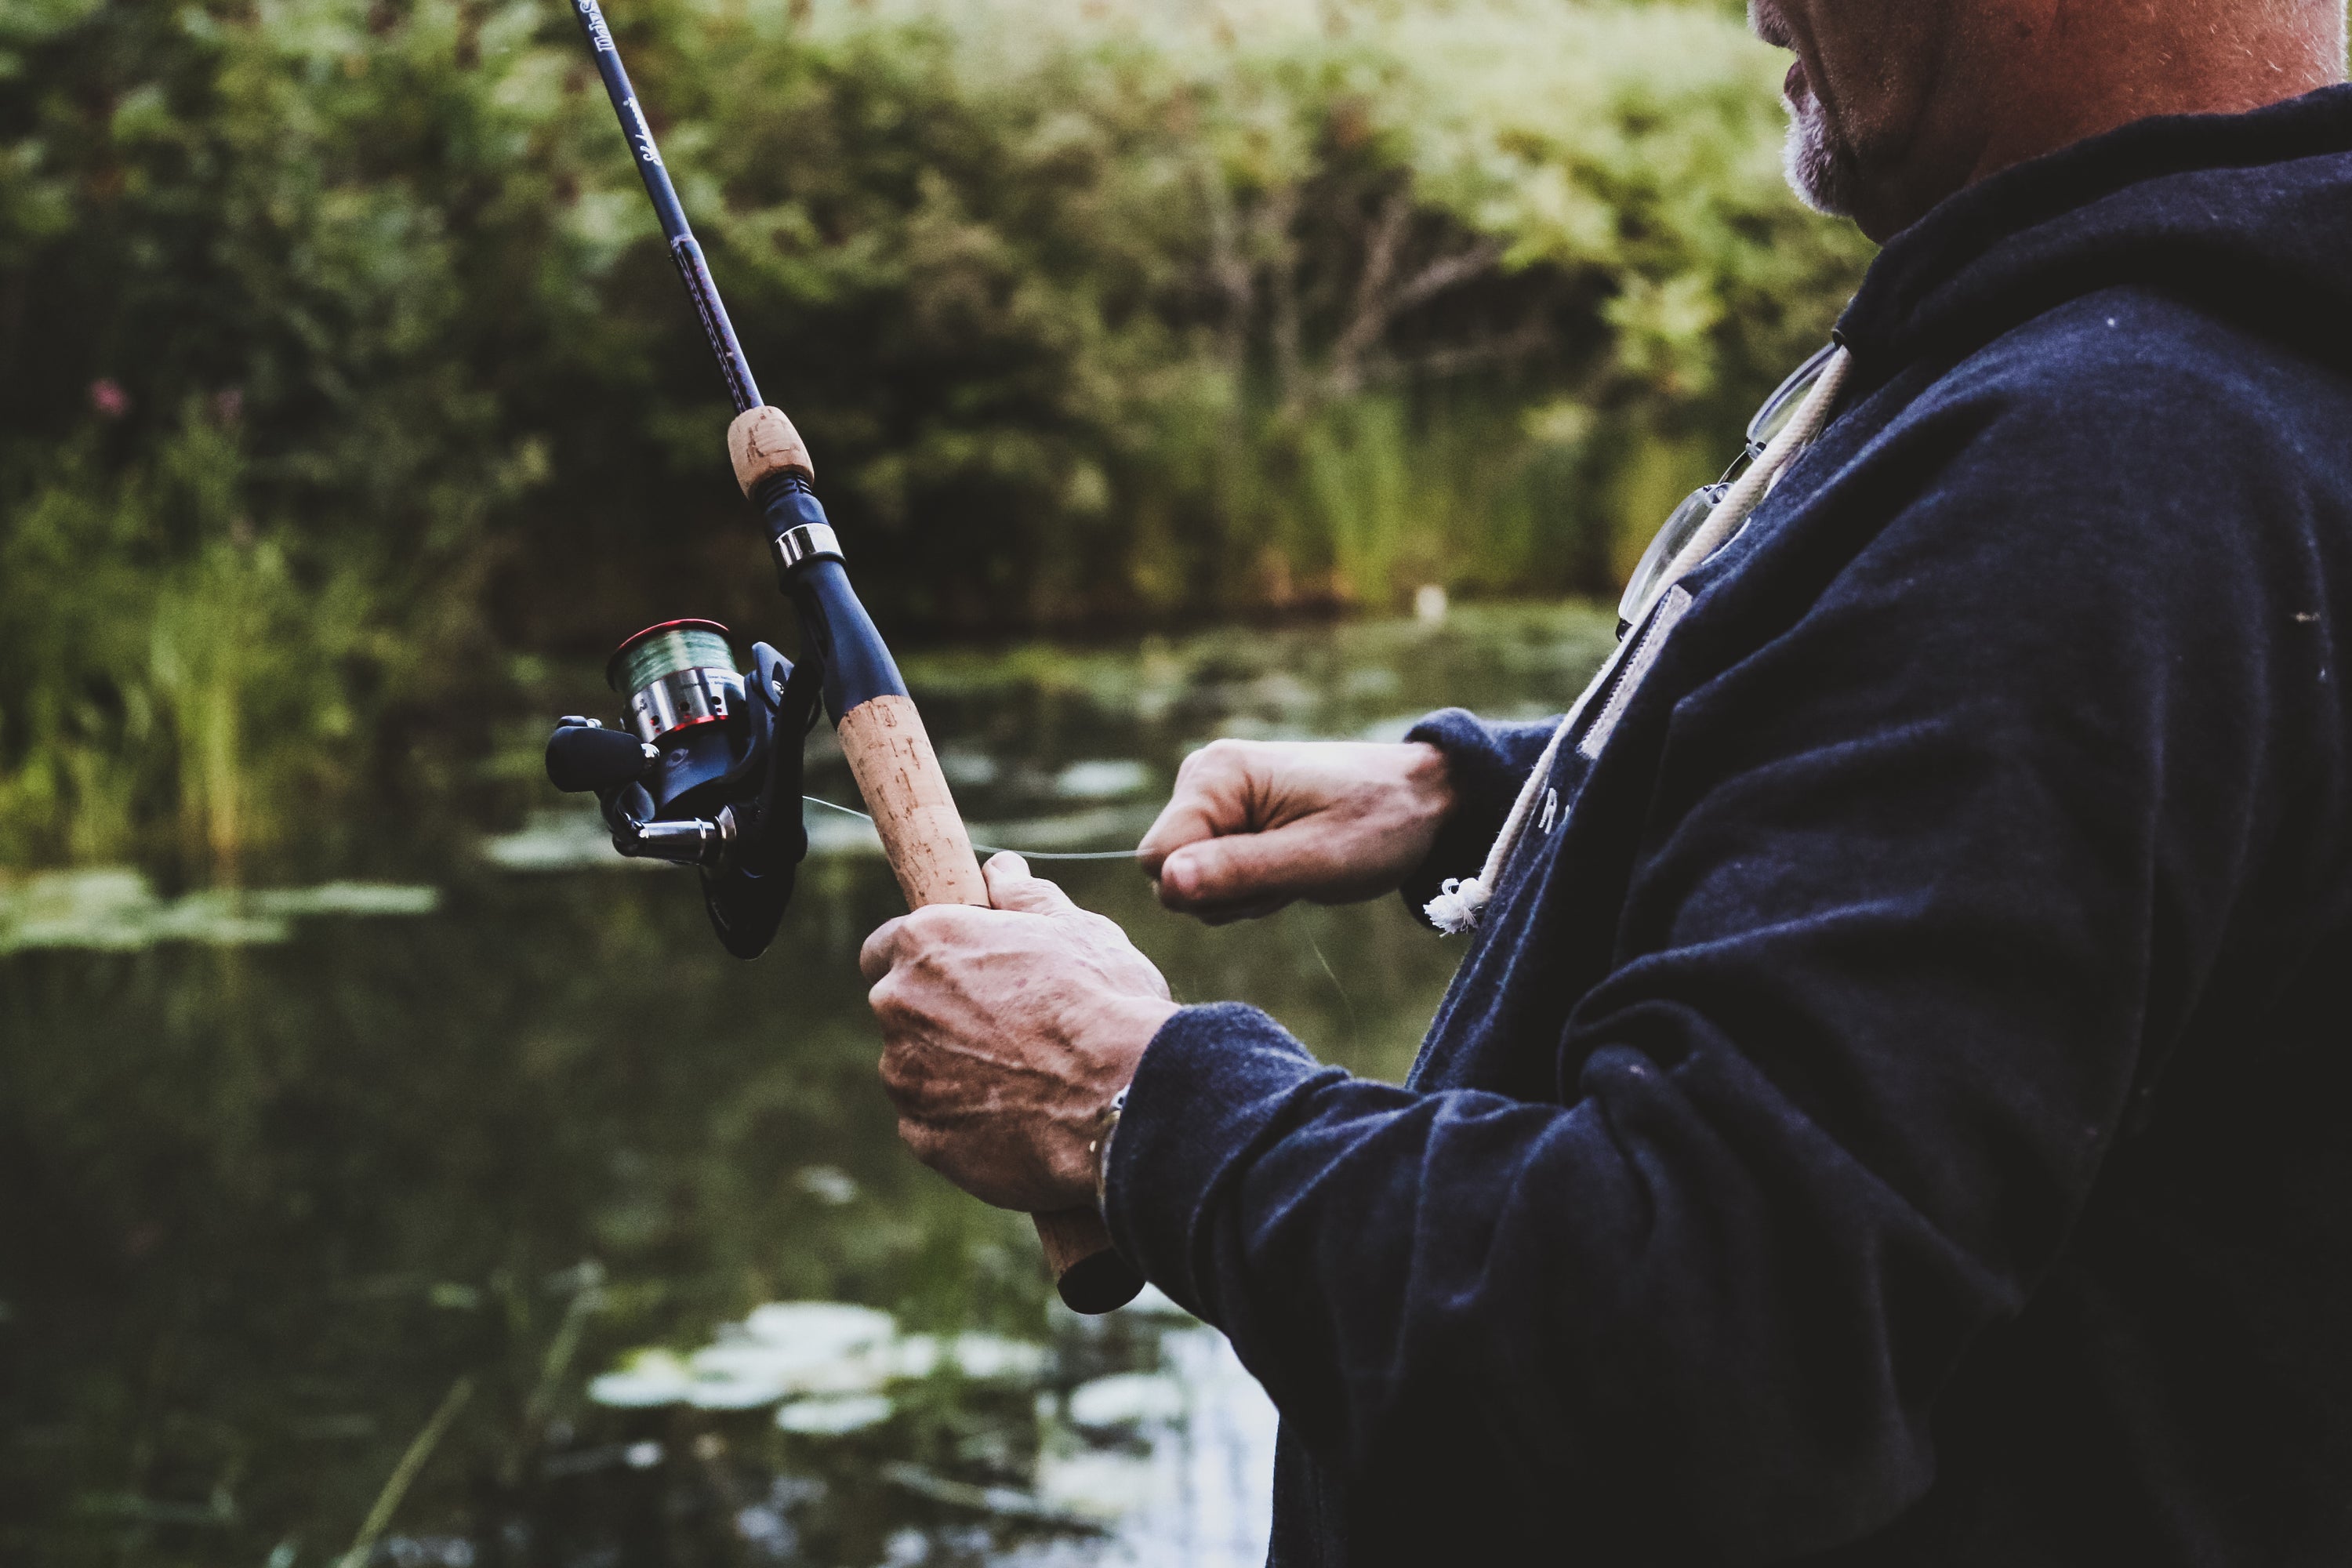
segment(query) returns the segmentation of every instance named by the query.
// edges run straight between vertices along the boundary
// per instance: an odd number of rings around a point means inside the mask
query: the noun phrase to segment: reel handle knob
[[[657,750],[627,731],[606,729],[585,721],[563,722],[550,735],[544,763],[550,781],[560,790],[572,794],[602,791],[641,780],[651,773],[660,758]]]

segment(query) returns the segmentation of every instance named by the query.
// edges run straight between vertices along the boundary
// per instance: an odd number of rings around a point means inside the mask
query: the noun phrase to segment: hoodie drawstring
[[[1708,518],[1673,560],[1632,621],[1637,629],[1676,583],[1729,540],[1769,491],[1781,473],[1823,428],[1852,367],[1851,353],[1842,347],[1828,363],[1801,409],[1718,502]],[[1478,874],[1467,879],[1446,879],[1438,897],[1425,904],[1424,914],[1442,934],[1460,934],[1475,929],[1538,799],[1542,797],[1559,749],[1597,694],[1605,689],[1628,652],[1641,639],[1630,630],[1560,721],[1520,791]]]

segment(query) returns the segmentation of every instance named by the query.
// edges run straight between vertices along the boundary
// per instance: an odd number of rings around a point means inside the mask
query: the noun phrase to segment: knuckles
[[[880,983],[893,967],[895,944],[902,923],[899,920],[891,920],[873,931],[861,945],[858,959],[861,973],[871,983]]]
[[[1189,753],[1179,766],[1177,780],[1179,789],[1200,791],[1213,789],[1217,781],[1243,773],[1247,769],[1249,753],[1255,742],[1229,737],[1215,739]]]
[[[949,998],[959,994],[985,1008],[1005,999],[999,994],[1006,979],[1044,982],[1066,963],[1131,946],[1118,923],[1095,911],[1070,907],[1040,912],[998,910],[959,905],[939,905],[915,910],[878,931],[861,952],[861,967],[869,981],[868,1004],[888,1035],[945,1007],[957,1010]]]
[[[953,947],[971,937],[971,917],[992,913],[960,904],[925,906],[886,923],[871,935],[860,950],[861,969],[869,980],[879,983],[885,976],[939,963],[941,950]]]
[[[1228,737],[1214,740],[1188,757],[1184,767],[1195,773],[1197,783],[1202,776],[1211,779],[1240,775],[1246,772],[1255,742]]]
[[[910,967],[938,963],[940,951],[974,939],[978,923],[998,912],[959,904],[941,904],[917,909],[877,928],[861,946],[859,960],[861,971],[870,982],[879,983],[887,976]]]
[[[901,927],[901,942],[918,947],[926,947],[955,940],[968,923],[965,918],[977,912],[968,906],[958,904],[934,904],[912,910],[897,923]]]

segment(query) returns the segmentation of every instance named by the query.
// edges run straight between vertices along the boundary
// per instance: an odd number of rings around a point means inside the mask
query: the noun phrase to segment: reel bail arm
[[[712,867],[719,866],[740,831],[731,806],[721,806],[716,818],[656,818],[653,800],[640,784],[660,766],[663,753],[658,747],[619,731],[604,729],[598,720],[573,715],[561,720],[547,746],[546,764],[551,782],[568,793],[595,792],[613,833],[615,850],[625,856]]]

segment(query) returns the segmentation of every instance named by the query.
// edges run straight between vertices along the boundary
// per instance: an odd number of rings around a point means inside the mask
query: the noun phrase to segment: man
[[[997,911],[929,909],[877,931],[866,954],[903,1134],[923,1158],[984,1198],[1041,1211],[1092,1199],[1104,1107],[1130,1081],[1101,1177],[1110,1231],[1148,1277],[1226,1333],[1284,1414],[1274,1557],[1279,1563],[2323,1563],[2352,1553],[2352,713],[2339,632],[2352,631],[2352,121],[2340,0],[1759,0],[1757,30],[1791,49],[1792,177],[1887,244],[1840,327],[1848,357],[1823,429],[1732,540],[1690,571],[1535,781],[1551,805],[1510,846],[1409,1088],[1349,1079],[1247,1007],[1179,1007],[1122,935],[1003,857],[988,868]],[[1401,746],[1215,746],[1192,759],[1142,853],[1168,906],[1214,919],[1472,878],[1551,735],[1441,712]]]

